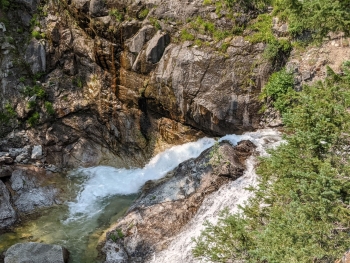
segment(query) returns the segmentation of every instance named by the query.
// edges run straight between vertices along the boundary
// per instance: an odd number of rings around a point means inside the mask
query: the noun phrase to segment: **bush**
[[[329,69],[329,76],[325,82],[318,82],[311,86],[305,86],[301,92],[294,92],[295,100],[288,108],[282,117],[288,133],[285,137],[286,143],[281,144],[277,149],[270,151],[270,156],[261,158],[257,171],[260,176],[259,185],[256,189],[250,189],[255,192],[255,197],[250,199],[246,206],[241,209],[241,214],[231,215],[224,211],[216,225],[207,223],[200,237],[195,240],[196,245],[193,252],[196,257],[208,259],[214,262],[241,261],[254,263],[259,262],[279,263],[284,262],[313,262],[317,263],[326,262],[335,262],[348,248],[350,241],[349,231],[350,227],[350,169],[348,152],[350,137],[350,115],[348,111],[350,104],[350,67],[344,64],[344,75],[338,75]],[[272,94],[280,94],[290,87],[282,81],[281,86],[271,89]]]
[[[45,101],[44,105],[47,113],[50,115],[52,115],[56,112],[55,111],[53,107],[51,102]]]
[[[27,121],[27,122],[31,128],[32,127],[33,127],[37,125],[39,121],[40,117],[39,113],[38,112],[34,112],[36,113],[32,113],[34,114],[30,117],[29,118]]]
[[[185,29],[184,28],[181,32],[181,39],[184,41],[193,41],[195,39],[194,35],[193,35],[190,33]]]
[[[289,22],[289,32],[295,37],[301,36],[306,32],[310,32],[315,39],[321,40],[330,32],[344,32],[349,35],[350,31],[350,6],[348,1],[319,0],[319,1],[308,0],[304,1],[288,0],[275,1],[275,13]]]
[[[10,1],[8,0],[0,0],[0,9],[5,11],[8,10],[8,9],[10,5]]]
[[[39,40],[40,39],[42,39],[46,37],[45,33],[41,33],[35,30],[33,30],[32,33],[32,37],[33,37]]]
[[[17,115],[16,111],[14,109],[10,103],[6,103],[6,104],[3,110],[1,111],[0,112],[0,123],[8,124],[11,120],[12,119],[14,119]]]
[[[109,11],[109,15],[112,16],[114,16],[117,21],[121,22],[123,19],[123,14],[121,13],[116,9],[112,9]]]
[[[149,9],[146,8],[146,9],[141,10],[138,15],[139,19],[143,19],[142,20],[146,18],[149,12]]]
[[[153,26],[158,30],[161,30],[161,26],[159,22],[156,18],[150,18],[150,21]]]
[[[30,97],[34,95],[36,95],[41,99],[45,98],[46,94],[45,90],[43,89],[44,88],[38,85],[36,85],[32,87],[25,87],[24,92],[25,95]]]
[[[281,71],[273,73],[270,77],[268,82],[264,87],[260,96],[262,100],[268,99],[272,99],[272,105],[278,110],[282,113],[286,112],[286,111],[293,101],[296,95],[293,88],[294,86],[294,79],[293,74],[289,73],[283,68]]]

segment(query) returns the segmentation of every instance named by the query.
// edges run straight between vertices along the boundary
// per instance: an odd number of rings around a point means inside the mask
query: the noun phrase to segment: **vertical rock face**
[[[10,195],[8,190],[5,185],[1,180],[0,183],[0,229],[2,229],[10,226],[15,223],[16,219],[17,221],[17,216],[15,211],[12,206],[10,200]]]
[[[209,43],[200,47],[191,41],[181,41],[180,33],[186,26],[186,20],[193,20],[199,15],[207,18],[222,30],[231,29],[233,21],[216,17],[215,8],[203,5],[202,1],[125,1],[77,0],[56,2],[51,0],[39,6],[37,15],[32,15],[40,3],[27,1],[28,8],[11,9],[7,14],[13,25],[0,31],[8,37],[1,38],[2,52],[0,63],[1,82],[0,97],[0,106],[9,119],[0,127],[0,135],[4,136],[14,129],[23,130],[29,141],[18,136],[0,144],[0,151],[13,147],[21,148],[26,144],[43,146],[42,158],[46,164],[65,168],[103,164],[121,166],[140,165],[165,143],[182,143],[204,134],[219,135],[258,128],[259,121],[257,96],[271,66],[261,60],[264,48],[262,44],[251,45],[241,37],[231,37],[215,42],[211,36],[197,34],[198,39],[205,39]],[[33,38],[28,42],[23,40],[33,28],[33,24],[37,39]],[[218,51],[224,43],[228,51]],[[170,134],[176,140],[163,137]],[[163,123],[174,123],[170,127]]]
[[[29,66],[30,66],[32,73],[36,74],[37,73],[46,71],[46,54],[45,45],[41,42],[35,39],[33,39],[29,44],[26,50],[25,55],[25,59]]]

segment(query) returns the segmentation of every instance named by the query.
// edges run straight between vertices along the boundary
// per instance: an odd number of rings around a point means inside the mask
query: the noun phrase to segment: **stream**
[[[188,143],[170,148],[152,158],[143,168],[136,168],[130,169],[101,166],[86,168],[79,168],[68,173],[64,180],[67,188],[72,194],[70,200],[63,204],[42,211],[41,216],[18,227],[14,231],[0,235],[0,253],[13,244],[31,241],[62,245],[70,251],[70,263],[91,263],[96,262],[97,252],[96,248],[98,241],[108,227],[120,217],[124,215],[127,209],[137,197],[138,190],[149,180],[158,180],[185,160],[198,157],[206,149],[214,145],[216,141],[211,138],[202,138],[195,142]],[[257,132],[241,135],[226,135],[219,140],[228,140],[234,145],[241,140],[248,139],[257,142],[257,138],[261,139],[264,133]]]

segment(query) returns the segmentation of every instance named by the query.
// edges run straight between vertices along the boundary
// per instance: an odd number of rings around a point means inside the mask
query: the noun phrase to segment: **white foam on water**
[[[81,168],[76,170],[69,175],[71,177],[80,177],[83,181],[80,191],[77,196],[76,201],[68,203],[70,215],[67,222],[81,218],[86,216],[90,217],[102,212],[104,207],[103,200],[114,195],[127,195],[137,193],[146,181],[159,179],[177,166],[182,162],[191,158],[196,158],[206,149],[214,145],[215,140],[211,138],[202,138],[195,142],[192,142],[170,148],[152,158],[148,164],[144,168],[126,169],[121,169],[105,166],[100,166],[89,168]]]
[[[166,249],[154,255],[147,263],[177,263],[181,262],[192,263],[204,262],[193,257],[192,252],[194,244],[191,238],[198,237],[204,228],[203,223],[206,221],[216,224],[220,213],[223,209],[227,208],[231,214],[239,211],[238,207],[244,205],[247,200],[254,194],[245,188],[257,185],[257,176],[255,172],[256,157],[252,156],[246,160],[246,169],[243,176],[234,181],[222,186],[219,190],[207,196],[204,200],[196,214],[186,225],[180,233],[174,237]],[[271,129],[266,129],[255,132],[247,133],[241,136],[231,135],[224,136],[219,140],[228,140],[232,143],[236,144],[240,140],[251,140],[256,146],[260,156],[267,154],[266,149],[276,146],[282,142],[280,133]]]
[[[65,223],[79,219],[95,216],[102,212],[106,204],[105,200],[109,197],[117,195],[127,195],[137,193],[146,181],[159,179],[166,175],[166,173],[172,170],[182,162],[191,158],[196,158],[206,149],[214,145],[215,140],[211,138],[202,138],[195,142],[192,142],[170,148],[152,158],[149,163],[142,168],[128,169],[121,169],[105,166],[100,166],[89,168],[81,168],[76,170],[69,175],[71,177],[80,177],[83,181],[80,190],[75,201],[68,203],[69,209],[69,217]],[[223,137],[218,141],[226,140],[230,141],[235,146],[240,140],[250,140],[259,147],[264,144],[264,137],[276,135],[276,131],[268,130],[256,132],[240,135],[228,135]]]

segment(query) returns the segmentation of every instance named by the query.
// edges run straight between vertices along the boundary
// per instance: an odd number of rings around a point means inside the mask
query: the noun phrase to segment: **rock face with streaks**
[[[40,3],[36,1],[15,0],[24,8],[10,9],[6,16],[13,24],[1,24],[0,34],[5,37],[0,38],[2,55],[0,61],[0,107],[4,114],[0,132],[0,151],[38,145],[42,145],[42,155],[30,159],[23,155],[18,158],[18,162],[39,163],[46,167],[53,165],[59,169],[104,164],[119,166],[131,166],[140,165],[153,154],[167,145],[183,143],[207,134],[220,135],[254,129],[259,125],[259,104],[256,98],[271,69],[270,64],[261,60],[264,44],[251,44],[240,37],[230,37],[218,42],[208,35],[198,34],[198,39],[206,39],[210,45],[199,47],[192,41],[180,41],[179,33],[186,25],[187,20],[195,19],[199,15],[208,17],[222,30],[232,28],[232,20],[217,17],[214,7],[205,5],[199,0],[189,2],[184,0],[168,1],[123,1],[81,0]],[[224,53],[218,51],[223,42],[228,49]],[[27,36],[32,31],[32,40],[22,41]],[[247,22],[254,14],[245,16]]]
[[[224,141],[217,147],[210,148],[202,153],[198,158],[189,160],[182,163],[164,178],[157,181],[149,181],[144,187],[140,196],[129,209],[126,216],[119,221],[107,235],[107,240],[102,249],[105,257],[104,259],[106,263],[117,262],[143,262],[155,252],[159,252],[167,246],[167,244],[196,213],[205,197],[211,193],[218,190],[222,185],[241,176],[246,168],[244,162],[254,151],[255,145],[249,141],[242,141],[235,147]]]

